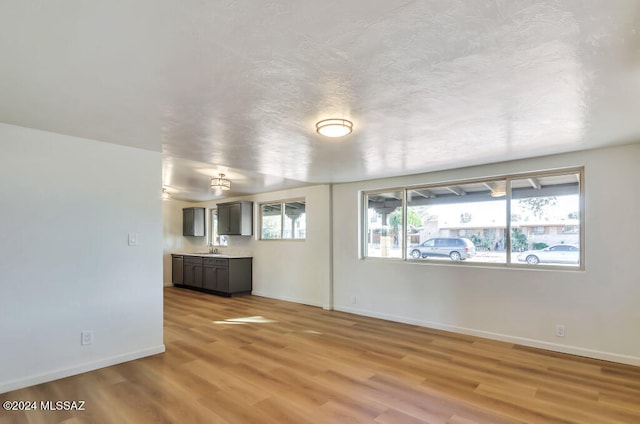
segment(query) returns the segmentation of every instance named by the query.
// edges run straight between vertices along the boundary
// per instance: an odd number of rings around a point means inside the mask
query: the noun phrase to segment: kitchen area
[[[247,262],[250,257],[251,269],[250,294],[327,308],[331,306],[330,225],[330,187],[326,185],[311,186],[239,196],[221,197],[198,202],[186,201],[175,197],[163,201],[163,255],[162,262],[164,287],[174,287],[173,265],[174,255],[182,256],[183,272],[176,272],[183,277],[183,284],[177,283],[180,289],[186,288],[184,282],[186,265],[187,284],[193,270],[193,286],[191,290],[215,294],[204,287],[205,280],[209,280],[208,286],[226,296],[225,290],[219,290],[218,276],[224,282],[225,264],[221,262],[212,265],[207,261],[206,272],[204,260],[209,259],[228,259],[229,291],[243,293],[247,286],[234,286],[236,263]],[[261,230],[260,211],[263,205],[288,199],[304,199],[306,204],[307,224],[306,238],[299,240],[273,239],[266,240],[260,237]],[[193,212],[199,227],[193,227],[193,234],[205,234],[201,236],[185,235],[185,208],[204,208],[204,233],[201,212]],[[240,206],[241,213],[237,216],[238,205],[225,210],[225,203],[248,202],[250,213],[250,220]],[[211,246],[213,227],[226,233],[235,227],[235,234],[221,235],[217,245]],[[236,224],[236,217],[244,216],[241,224]],[[190,258],[202,258],[201,273],[199,259],[185,261]],[[188,216],[186,234],[190,234]],[[215,301],[219,296],[211,295],[211,301]],[[212,219],[215,210],[216,220]],[[201,280],[203,287],[198,287]],[[226,220],[228,210],[230,217]]]
[[[171,283],[176,287],[191,289],[221,296],[233,296],[252,293],[253,258],[249,252],[240,253],[222,252],[221,240],[226,240],[230,236],[251,237],[253,233],[253,201],[237,201],[217,204],[215,210],[202,207],[182,207],[182,236],[191,241],[196,246],[200,245],[201,252],[176,251],[171,253]]]

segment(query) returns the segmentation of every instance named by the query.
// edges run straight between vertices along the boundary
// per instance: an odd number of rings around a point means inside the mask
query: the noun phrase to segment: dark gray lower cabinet
[[[228,277],[229,259],[205,258],[203,260],[203,270],[204,274],[203,281],[203,288],[216,291],[228,291]]]
[[[183,285],[190,287],[203,288],[203,257],[185,256],[183,262],[184,272]]]
[[[252,289],[252,258],[221,258],[190,256],[184,255],[184,287],[195,288],[216,294],[228,296],[239,294],[250,293]]]
[[[184,259],[183,255],[172,254],[172,283],[175,284],[182,285],[184,280]]]
[[[203,280],[203,288],[223,294],[228,295],[243,293],[250,293],[252,289],[252,258],[209,258],[205,257],[203,260],[204,279]]]

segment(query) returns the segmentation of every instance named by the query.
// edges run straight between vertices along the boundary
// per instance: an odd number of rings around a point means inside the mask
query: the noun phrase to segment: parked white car
[[[567,244],[559,244],[539,250],[530,250],[519,253],[517,257],[518,261],[525,262],[534,265],[540,263],[552,263],[575,264],[579,264],[580,258],[580,252],[579,247]]]

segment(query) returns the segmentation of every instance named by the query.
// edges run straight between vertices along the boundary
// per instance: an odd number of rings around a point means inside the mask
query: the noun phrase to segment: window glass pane
[[[506,199],[506,179],[485,182],[407,190],[407,258],[412,260],[461,261],[487,263],[506,263]]]
[[[306,238],[306,206],[304,201],[298,201],[296,202],[289,202],[285,203],[285,210],[283,234],[283,238],[288,239],[302,239]]]
[[[216,246],[227,246],[228,240],[226,235],[220,236],[218,233],[218,220],[217,209],[211,209],[211,237],[210,244]]]
[[[280,239],[282,232],[282,203],[274,203],[272,204],[265,204],[261,205],[261,239]]]
[[[402,258],[403,232],[402,191],[392,191],[394,192],[371,194],[365,196],[365,203],[367,207],[366,228],[366,256],[371,257],[394,258]]]
[[[580,263],[580,198],[579,174],[573,173],[560,175],[542,176],[535,178],[514,179],[511,183],[512,200],[511,205],[511,242],[512,250],[511,263],[535,265],[541,264],[579,267]]]

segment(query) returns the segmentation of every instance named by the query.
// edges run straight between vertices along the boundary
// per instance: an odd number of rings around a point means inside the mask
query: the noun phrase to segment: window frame
[[[281,200],[267,201],[258,203],[258,211],[259,209],[258,220],[259,230],[256,238],[261,241],[306,241],[306,198],[302,197],[303,198],[294,198]],[[305,207],[305,230],[304,237],[297,237],[284,238],[285,228],[285,223],[286,205],[292,203],[304,203]],[[280,233],[278,238],[263,238],[263,221],[264,223],[263,208],[264,205],[274,205],[279,203],[280,207]]]
[[[510,268],[541,269],[567,271],[585,271],[585,170],[584,166],[571,167],[500,175],[460,180],[455,180],[432,183],[390,187],[382,189],[366,190],[360,191],[360,241],[359,245],[360,259],[365,260],[399,261],[422,265],[435,265],[458,266]],[[411,190],[424,190],[468,184],[481,184],[503,180],[505,184],[505,248],[506,258],[504,263],[482,262],[470,262],[420,261],[411,259],[407,252],[408,247],[407,226],[407,193]],[[580,253],[578,266],[560,266],[556,264],[540,264],[532,265],[512,260],[519,254],[511,251],[512,218],[511,214],[512,194],[512,181],[517,180],[567,175],[578,175],[578,221],[579,247]],[[395,191],[402,192],[402,245],[401,258],[368,256],[368,196]]]

